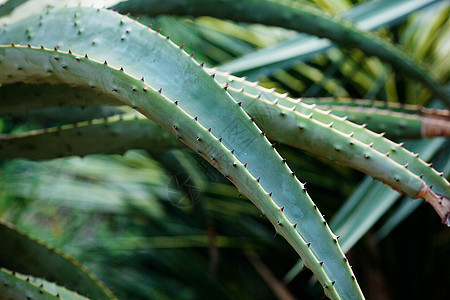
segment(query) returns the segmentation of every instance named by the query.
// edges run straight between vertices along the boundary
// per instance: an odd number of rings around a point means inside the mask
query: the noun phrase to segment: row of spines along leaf
[[[365,124],[368,129],[380,133],[385,131],[387,138],[415,139],[429,137],[435,137],[439,136],[450,137],[450,118],[444,118],[438,115],[428,116],[401,113],[375,108],[356,108],[334,107],[331,112],[334,116],[347,117],[349,121],[361,125]]]
[[[72,289],[85,296],[89,296],[95,298],[114,298],[113,293],[91,272],[80,262],[62,251],[39,240],[34,238],[5,221],[0,220],[0,240],[5,241],[4,245],[0,248],[0,266],[17,272],[47,279],[56,282],[56,284]]]
[[[433,117],[438,117],[446,119],[450,118],[450,111],[446,109],[438,109],[430,108],[418,105],[400,103],[376,100],[333,97],[321,97],[319,98],[301,98],[303,103],[310,104],[315,104],[320,107],[325,107],[329,109],[344,109],[348,108],[359,109],[374,109],[382,111],[394,112],[399,113]]]
[[[440,83],[431,77],[426,69],[418,62],[399,48],[375,35],[357,28],[351,23],[335,16],[329,15],[304,3],[296,3],[292,1],[284,1],[262,0],[258,1],[246,0],[201,0],[185,1],[171,0],[167,1],[155,0],[148,1],[136,0],[129,0],[118,4],[114,8],[124,12],[154,16],[165,14],[201,16],[209,16],[228,19],[240,22],[251,22],[283,27],[318,36],[327,38],[340,45],[347,48],[358,48],[367,54],[375,56],[389,63],[406,74],[419,80],[428,87],[448,105],[450,100],[448,92],[442,87]]]
[[[4,300],[11,300],[22,299],[33,300],[38,299],[47,300],[66,299],[75,300],[88,299],[74,292],[52,283],[45,280],[25,275],[0,267],[0,297]]]
[[[268,192],[263,189],[259,178],[252,177],[246,163],[240,162],[235,155],[235,151],[227,149],[219,137],[214,136],[214,130],[204,128],[198,119],[182,110],[178,102],[169,100],[159,92],[140,80],[100,62],[95,62],[86,57],[80,57],[49,50],[20,47],[0,47],[0,53],[6,58],[3,63],[4,70],[11,76],[3,74],[3,80],[7,83],[32,80],[37,77],[41,79],[49,70],[53,76],[47,77],[48,82],[57,83],[61,80],[66,83],[86,86],[88,82],[93,83],[100,90],[137,109],[158,123],[191,148],[195,150],[230,180],[259,207],[281,234],[286,238],[302,257],[308,266],[316,275],[324,287],[325,293],[332,298],[349,297],[362,298],[361,293],[346,258],[340,249],[336,239],[318,210],[307,194],[303,186],[294,176],[289,177],[297,183],[299,191],[294,203],[289,199],[280,198],[279,191]],[[300,212],[309,214],[309,219],[304,216],[298,226],[287,219],[289,215],[294,216]],[[318,246],[304,241],[304,235],[317,239]],[[99,77],[89,78],[88,74],[102,74],[102,83],[95,80]],[[267,140],[263,139],[274,154],[279,156]],[[27,63],[18,69],[16,64],[18,61]],[[280,157],[280,166],[289,170]],[[319,261],[315,255],[322,256],[327,262]],[[43,62],[53,62],[42,69]],[[251,127],[253,122],[247,117]],[[241,108],[236,102],[236,108]],[[12,65],[7,63],[15,61]]]
[[[280,141],[316,154],[324,156],[341,164],[348,165],[386,183],[414,199],[423,184],[422,180],[402,166],[392,162],[389,158],[376,151],[371,147],[335,130],[332,127],[316,121],[314,119],[286,108],[243,93],[228,87],[230,93],[238,100],[243,100],[242,107],[251,115],[255,116],[255,122],[265,129],[270,139]],[[146,149],[152,151],[160,151],[177,146],[173,139],[165,139],[163,144],[156,126],[148,122],[148,128],[142,127],[142,120],[130,120],[123,122],[119,116],[113,120],[105,121],[100,120],[65,126],[61,128],[47,129],[20,136],[3,138],[2,157],[11,158],[17,155],[24,155],[29,158],[42,159],[68,155],[85,155],[91,153],[122,153],[129,149]],[[141,142],[144,136],[147,142]],[[114,134],[111,140],[109,134]],[[158,144],[158,149],[153,149]]]
[[[226,86],[232,86],[240,89],[241,93],[234,94],[235,98],[240,96],[253,98],[253,103],[256,103],[254,98],[262,98],[269,99],[274,104],[289,109],[306,116],[335,129],[349,138],[349,144],[352,145],[351,139],[354,138],[371,148],[375,149],[378,154],[384,154],[388,159],[384,161],[385,165],[391,160],[401,165],[403,168],[408,169],[419,178],[424,180],[422,186],[418,189],[414,195],[404,191],[403,192],[413,198],[425,198],[435,209],[441,218],[443,223],[450,227],[450,186],[447,180],[443,177],[443,173],[439,173],[431,167],[431,164],[427,164],[407,150],[402,147],[402,144],[396,144],[384,138],[384,134],[377,134],[366,129],[365,126],[356,125],[346,120],[346,118],[341,118],[331,115],[329,111],[314,110],[315,105],[309,105],[303,104],[300,100],[294,100],[288,97],[260,87],[255,83],[250,83],[238,78],[231,76],[224,77],[221,75],[215,77]],[[395,188],[401,179],[394,174],[386,173],[381,180]],[[328,152],[331,157],[336,157],[340,149],[339,147],[335,147],[336,153],[332,154],[332,148],[328,148]],[[349,165],[357,169],[361,167],[356,161],[348,160]],[[417,185],[416,179],[411,182],[406,183],[406,185]],[[254,95],[245,95],[244,90],[249,91]],[[364,157],[370,160],[370,155],[366,153]],[[304,132],[304,127],[298,127]],[[313,151],[313,148],[306,151]],[[283,131],[279,132],[282,136]],[[287,136],[288,139],[293,136]],[[434,187],[434,191],[430,190]]]

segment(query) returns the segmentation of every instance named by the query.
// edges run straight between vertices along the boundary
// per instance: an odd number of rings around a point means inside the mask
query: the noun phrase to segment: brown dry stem
[[[450,119],[435,118],[429,117],[422,117],[422,126],[421,133],[423,137],[433,137],[437,136],[448,137],[450,136]]]
[[[430,187],[425,184],[424,183],[415,198],[424,198],[427,202],[431,204],[441,218],[443,223],[450,227],[450,200],[444,196],[439,195],[433,192]]]

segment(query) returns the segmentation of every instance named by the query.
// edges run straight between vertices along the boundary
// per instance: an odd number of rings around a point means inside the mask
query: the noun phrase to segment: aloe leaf
[[[9,300],[22,299],[40,299],[44,300],[69,299],[73,299],[75,300],[88,299],[73,292],[42,279],[32,277],[20,274],[14,271],[10,271],[0,267],[0,295],[1,299]]]
[[[374,237],[376,242],[380,242],[384,238],[405,219],[421,205],[423,204],[423,201],[409,201],[411,200],[406,198],[402,200],[399,206],[395,211],[386,221],[383,225],[378,231],[374,233]],[[442,169],[446,178],[450,173],[450,161],[446,160],[445,154],[444,159],[438,160],[440,159],[435,160],[435,163],[438,168]],[[444,145],[444,151],[448,150],[448,145],[445,147]],[[425,144],[426,140],[422,143]],[[427,146],[428,151],[429,146]]]
[[[198,153],[231,181],[265,214],[281,235],[285,237],[316,275],[324,288],[326,295],[335,299],[342,297],[360,299],[362,295],[351,269],[329,227],[301,184],[241,108],[201,67],[194,63],[188,55],[159,35],[149,32],[154,35],[151,41],[154,47],[159,44],[158,50],[173,56],[165,56],[166,70],[171,70],[169,64],[173,62],[172,70],[181,65],[197,76],[197,80],[202,81],[201,87],[211,94],[207,99],[198,96],[190,98],[186,89],[185,96],[173,101],[149,85],[125,72],[89,58],[49,50],[14,46],[0,46],[0,56],[2,71],[0,78],[1,83],[28,82],[66,83],[75,86],[92,86],[138,110],[160,125]],[[145,34],[148,29],[112,12],[83,8],[71,10],[64,9],[60,11],[93,16],[94,21],[98,15],[110,16],[118,24],[127,22],[140,26],[141,33]],[[267,163],[263,166],[259,163],[262,159]],[[211,130],[204,126],[211,125]]]
[[[431,137],[442,136],[446,137],[450,136],[450,117],[443,118],[438,115],[432,115],[424,116],[420,114],[409,114],[393,112],[387,109],[356,107],[349,107],[317,106],[324,110],[329,109],[334,116],[347,117],[349,121],[353,122],[360,125],[365,124],[368,129],[380,133],[385,132],[387,137],[392,138],[402,138],[417,139],[427,137]],[[439,111],[439,113],[449,112],[447,110]]]
[[[65,286],[83,295],[95,298],[114,298],[112,292],[101,283],[94,274],[93,274],[78,261],[61,251],[31,237],[7,222],[0,220],[0,239],[5,242],[0,249],[0,266],[8,269],[46,279],[57,283],[58,285]]]
[[[378,182],[373,182],[370,177],[365,177],[358,186],[333,217],[330,224],[335,231],[341,236],[340,241],[344,252],[348,252],[376,223],[392,206],[402,195]],[[408,147],[415,151],[422,153],[423,159],[430,160],[445,143],[445,139],[428,140],[418,141],[414,143],[408,143]],[[399,208],[394,212],[394,216],[398,215],[403,216],[412,209],[424,203],[420,200],[411,201],[411,199],[405,199],[403,203],[408,203],[407,209]],[[300,259],[299,262],[292,267],[285,277],[287,282],[292,281],[302,270],[298,267],[303,263]],[[378,231],[376,237],[379,238],[383,234],[397,224],[393,221],[389,221]],[[381,232],[379,236],[378,232]]]
[[[376,56],[382,60],[390,63],[397,69],[420,81],[429,88],[446,103],[450,104],[450,96],[440,83],[431,77],[428,72],[422,65],[400,49],[375,35],[357,28],[350,23],[336,17],[329,16],[317,9],[304,3],[289,2],[282,0],[275,1],[271,0],[230,0],[226,1],[192,0],[188,2],[177,0],[167,1],[155,0],[151,1],[129,0],[118,4],[115,8],[128,12],[146,14],[153,16],[161,14],[167,14],[201,16],[205,15],[220,18],[224,18],[241,22],[247,22],[262,23],[266,25],[278,26],[303,32],[328,39],[344,47],[361,49],[365,54]]]
[[[394,143],[384,138],[382,134],[376,134],[366,129],[362,126],[358,126],[320,110],[302,109],[293,103],[290,109],[275,102],[264,102],[264,100],[258,100],[258,96],[253,96],[244,92],[228,88],[231,95],[238,101],[242,101],[244,109],[249,111],[248,107],[257,103],[267,108],[261,110],[256,114],[250,114],[263,129],[270,133],[269,137],[284,143],[298,147],[312,153],[322,155],[334,161],[354,168],[368,174],[413,198],[425,198],[434,208],[441,218],[443,223],[449,226],[450,208],[450,187],[448,181],[439,173],[426,164],[400,145]],[[383,149],[383,144],[390,144],[394,146],[385,152],[380,152],[377,148]],[[363,139],[362,135],[371,135],[373,143]],[[426,184],[438,184],[434,191]],[[277,122],[270,119],[279,117],[284,121]],[[294,114],[287,114],[286,111],[295,109]],[[360,130],[364,131],[364,134],[355,134]],[[427,176],[423,175],[424,181],[420,172],[426,172]],[[374,142],[380,144],[376,148]],[[398,163],[406,161],[405,165]],[[395,155],[402,151],[401,155]],[[390,159],[393,155],[396,159]],[[408,164],[413,166],[409,169]],[[439,190],[439,194],[434,192]]]
[[[432,188],[423,186],[423,189],[416,191],[416,195],[412,198],[426,197],[441,217],[445,224],[449,224],[450,220],[447,216],[450,208],[450,183],[444,178],[442,173],[439,173],[431,167],[431,164],[427,164],[416,155],[406,149],[402,148],[402,144],[397,144],[385,138],[384,133],[378,134],[368,130],[363,126],[354,124],[346,121],[346,118],[340,118],[331,114],[331,111],[324,111],[317,109],[315,105],[306,105],[302,103],[300,99],[295,100],[287,97],[287,94],[280,94],[268,89],[262,88],[255,83],[251,83],[240,78],[220,73],[216,73],[216,79],[223,84],[245,91],[240,93],[234,92],[233,96],[246,98],[253,97],[252,104],[259,102],[255,99],[262,98],[272,103],[272,107],[281,106],[277,109],[293,110],[297,113],[307,116],[323,124],[330,125],[342,134],[355,139],[373,149],[379,153],[383,154],[410,171],[416,175],[422,177],[425,182],[433,187],[434,195],[427,194]],[[390,173],[384,182],[391,180],[398,182],[397,178]],[[292,140],[288,143],[295,143],[295,136],[287,134],[286,138]],[[313,151],[315,148],[308,148],[307,151]],[[355,169],[362,165],[356,164]],[[338,145],[339,150],[343,145]],[[350,141],[346,144],[351,144]]]
[[[35,160],[48,159],[75,155],[80,156],[103,153],[108,154],[124,154],[127,150],[134,149],[142,149],[154,153],[180,147],[183,145],[165,131],[159,126],[145,118],[139,117],[133,115],[123,116],[119,115],[113,117],[100,119],[61,126],[53,128],[32,131],[25,134],[6,136],[0,135],[0,159],[9,159],[22,157]]]
[[[73,105],[84,107],[96,104],[115,105],[122,105],[120,102],[105,95],[99,93],[94,89],[73,88],[63,85],[52,85],[48,84],[30,85],[26,85],[22,83],[17,83],[0,86],[0,101],[1,103],[0,114],[14,114],[23,113],[28,110],[39,109],[49,107],[59,107]]]
[[[229,71],[238,74],[245,74],[253,78],[262,73],[266,75],[271,75],[278,69],[285,69],[291,67],[300,61],[304,61],[312,58],[316,55],[322,54],[333,46],[331,42],[302,34],[297,37],[281,42],[265,49],[258,50],[231,61],[220,66],[220,70]],[[410,14],[436,3],[444,1],[436,0],[417,0],[413,1],[393,0],[383,0],[379,1],[370,1],[358,4],[347,12],[342,13],[341,17],[355,23],[355,25],[362,29],[371,31],[383,26],[393,26],[405,20]]]
[[[343,107],[356,108],[372,108],[389,111],[407,114],[441,117],[446,118],[450,118],[450,111],[446,109],[439,109],[426,107],[418,105],[407,104],[368,99],[356,99],[336,97],[323,97],[317,98],[302,98],[302,102],[309,104],[314,104],[320,107],[325,107],[338,109]]]
[[[72,7],[85,6],[100,8],[108,7],[117,4],[121,0],[79,0],[76,2],[72,1],[58,0],[10,0],[11,4],[6,3],[8,8],[8,14],[1,16],[0,14],[0,25],[14,22],[25,19],[34,14],[39,12],[43,13],[52,8]],[[19,1],[23,1],[20,5],[16,5]],[[11,6],[15,6],[14,8]]]
[[[13,11],[14,9],[22,4],[28,0],[7,0],[6,2],[0,5],[0,17],[7,15]]]
[[[354,193],[336,214],[330,223],[333,229],[341,236],[340,241],[344,252],[348,252],[361,238],[386,212],[402,195],[379,183],[373,183],[370,178],[366,178],[360,185]],[[420,150],[425,159],[430,159],[445,143],[445,139],[435,139],[431,141],[421,141],[423,147],[412,147],[416,150]],[[358,195],[361,189],[364,195]],[[418,205],[423,201],[417,201]]]

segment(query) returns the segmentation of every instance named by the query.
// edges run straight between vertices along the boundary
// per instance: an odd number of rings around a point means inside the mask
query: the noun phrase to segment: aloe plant
[[[0,158],[5,159],[19,158],[46,159],[71,155],[81,156],[100,153],[122,153],[130,149],[144,149],[154,154],[185,145],[222,174],[264,214],[275,228],[275,232],[285,238],[320,282],[326,296],[333,299],[360,299],[364,297],[349,263],[324,217],[308,194],[305,183],[300,182],[301,172],[295,173],[275,149],[274,141],[301,149],[364,172],[411,198],[423,198],[433,206],[444,224],[450,226],[450,185],[443,175],[403,147],[362,126],[348,121],[344,115],[354,114],[354,122],[367,116],[376,120],[386,118],[386,128],[392,123],[404,130],[391,134],[402,137],[448,135],[448,110],[431,111],[410,107],[408,112],[424,115],[419,119],[395,112],[387,114],[378,109],[364,110],[362,116],[350,108],[342,109],[342,102],[311,99],[295,99],[237,77],[206,68],[204,63],[198,63],[193,54],[186,53],[184,44],[176,45],[166,36],[122,14],[105,9],[85,7],[69,8],[56,8],[24,18],[5,18],[6,24],[0,28],[0,96],[2,103],[0,113],[8,118],[41,114],[43,109],[53,108],[65,121],[73,106],[93,107],[97,105],[126,106],[139,112],[150,121],[136,115],[95,120],[0,137]],[[151,6],[142,7],[139,1],[129,1],[114,7],[133,12],[153,15],[163,13],[213,16],[245,21],[261,21],[260,15],[249,17],[248,11],[255,9],[263,15],[275,9],[285,14],[267,25],[280,25],[330,38],[338,43],[357,42],[369,55],[377,55],[413,75],[447,103],[447,91],[422,66],[390,44],[339,20],[326,17],[317,10],[279,1],[218,1],[213,8],[202,1],[193,1],[189,7],[176,1],[162,2],[150,1]],[[288,15],[302,19],[302,23],[286,22]],[[322,24],[332,24],[335,31],[327,30]],[[13,279],[6,270],[2,276],[7,280]],[[117,109],[108,108],[108,114],[117,114]],[[29,286],[30,293],[36,289]],[[15,269],[13,265],[3,267]]]

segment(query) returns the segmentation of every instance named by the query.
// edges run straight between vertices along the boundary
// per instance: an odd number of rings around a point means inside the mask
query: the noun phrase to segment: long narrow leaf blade
[[[317,55],[322,54],[327,50],[334,46],[330,41],[308,36],[300,33],[298,37],[279,43],[273,46],[250,53],[220,66],[221,69],[238,74],[244,73],[248,76],[254,78],[259,73],[269,75],[278,69],[284,69],[292,66],[300,61],[304,61],[312,58]],[[413,1],[393,0],[383,0],[381,1],[371,1],[362,3],[343,13],[342,18],[352,21],[358,27],[362,29],[372,31],[383,26],[393,26],[403,21],[411,14],[428,6],[443,1],[435,0],[419,0]]]
[[[107,288],[85,267],[78,261],[61,251],[34,239],[5,221],[0,221],[0,238],[3,242],[0,248],[0,266],[12,270],[37,277],[42,277],[73,290],[77,290],[80,294],[96,298],[114,298],[112,292]]]

